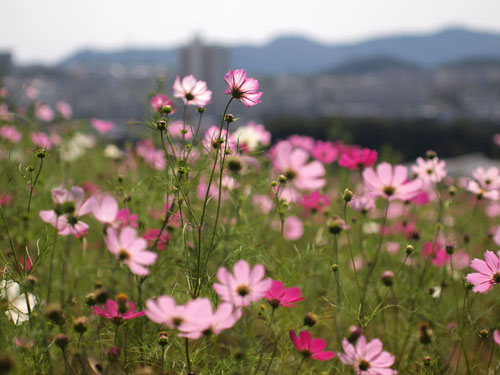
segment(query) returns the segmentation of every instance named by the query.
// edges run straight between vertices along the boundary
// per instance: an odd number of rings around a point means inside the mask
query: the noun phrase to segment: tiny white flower
[[[5,313],[16,325],[20,325],[23,322],[29,319],[28,310],[28,306],[26,300],[26,294],[20,294],[20,288],[19,284],[11,280],[2,280],[0,283],[0,298],[6,298],[8,305],[8,309]],[[27,293],[27,298],[32,312],[37,303],[36,297],[32,293]]]

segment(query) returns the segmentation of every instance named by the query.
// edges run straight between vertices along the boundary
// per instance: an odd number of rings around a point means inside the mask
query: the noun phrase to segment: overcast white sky
[[[500,31],[500,0],[285,0],[206,0],[178,1],[164,0],[0,0],[0,49],[12,50],[16,62],[55,62],[81,48],[116,49],[126,46],[149,47],[169,47],[182,44],[198,33],[207,41],[231,44],[244,41],[257,44],[264,43],[279,35],[288,34],[298,34],[328,43],[353,41],[381,35],[405,32],[425,32],[438,30],[450,26],[462,26],[487,30]]]

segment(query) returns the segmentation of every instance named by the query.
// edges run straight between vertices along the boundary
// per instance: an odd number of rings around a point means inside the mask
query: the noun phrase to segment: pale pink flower
[[[500,204],[494,201],[488,204],[489,205],[485,208],[485,212],[488,217],[492,218],[500,216]]]
[[[306,358],[310,358],[322,361],[325,361],[331,359],[335,356],[335,353],[331,351],[324,351],[326,344],[325,340],[318,338],[313,339],[311,335],[308,331],[301,331],[298,338],[294,331],[289,331],[289,335],[292,342],[296,349]]]
[[[37,102],[35,105],[35,116],[42,121],[47,122],[51,122],[54,118],[55,117],[54,112],[49,106],[41,102]]]
[[[114,127],[115,125],[113,122],[100,119],[96,118],[92,118],[90,121],[92,127],[100,133],[103,134],[110,132]]]
[[[228,303],[220,303],[214,313],[211,302],[208,298],[199,298],[196,311],[189,317],[180,328],[181,333],[178,336],[194,340],[198,339],[205,335],[206,336],[213,334],[216,335],[220,334],[222,331],[233,327],[242,315],[242,308],[234,308],[232,304]]]
[[[197,311],[200,304],[200,299],[191,300],[185,305],[177,305],[175,299],[170,296],[162,295],[155,300],[153,299],[148,299],[145,304],[145,313],[148,318],[155,323],[165,325],[172,329],[177,329],[181,330],[188,321],[189,317],[192,315],[192,311]]]
[[[342,342],[344,353],[338,353],[338,358],[346,365],[353,366],[358,375],[390,375],[397,374],[397,371],[390,368],[394,363],[395,357],[388,352],[384,351],[382,342],[378,339],[374,339],[367,343],[365,336],[361,335],[357,340],[354,347],[345,337]]]
[[[3,103],[5,104],[0,104],[0,120],[9,121],[10,121],[14,118],[13,113],[9,112],[7,105],[7,104]]]
[[[58,101],[56,105],[56,108],[61,115],[64,119],[69,119],[72,117],[73,113],[72,108],[70,104],[66,102],[61,100],[62,101]]]
[[[152,168],[159,170],[163,170],[166,165],[166,160],[164,151],[160,149],[155,149],[152,142],[143,140],[145,141],[139,141],[136,147],[136,151],[138,155],[142,157]]]
[[[300,148],[306,151],[310,154],[312,153],[315,147],[315,142],[314,138],[307,136],[295,134],[289,136],[287,140],[291,143],[294,148]]]
[[[96,195],[90,198],[91,202],[92,212],[95,218],[100,222],[107,225],[115,226],[119,210],[119,205],[115,198],[110,195]]]
[[[368,195],[362,195],[360,196],[355,196],[349,203],[349,204],[354,210],[359,212],[366,213],[375,209],[375,202],[372,196]]]
[[[298,217],[294,216],[290,216],[285,219],[283,231],[283,235],[286,240],[297,240],[302,237],[304,231],[302,222]]]
[[[500,332],[497,330],[495,330],[493,335],[494,341],[497,345],[500,345]]]
[[[39,147],[44,149],[49,150],[52,148],[52,143],[49,137],[46,133],[42,132],[33,132],[31,135],[31,139],[34,144]]]
[[[0,88],[0,98],[5,98],[8,94],[8,93],[7,89],[3,88]]]
[[[389,241],[386,243],[386,247],[387,251],[391,254],[394,254],[398,252],[400,248],[400,243],[398,242]]]
[[[211,90],[208,90],[206,82],[202,81],[198,81],[193,75],[184,76],[182,80],[177,76],[173,86],[174,97],[181,98],[186,105],[194,105],[199,107],[203,107],[210,103],[212,94]]]
[[[477,167],[472,173],[472,175],[477,182],[486,190],[491,190],[500,188],[500,172],[498,168],[494,167],[490,167],[486,169],[482,167]]]
[[[495,285],[500,283],[500,261],[496,253],[488,250],[487,249],[484,255],[485,260],[477,259],[478,258],[472,259],[470,267],[479,272],[467,274],[466,281],[474,285],[473,292],[485,293]]]
[[[18,143],[21,139],[22,135],[17,129],[15,126],[3,125],[0,129],[0,137],[14,143]]]
[[[253,205],[256,209],[262,213],[269,213],[274,206],[273,202],[268,196],[264,195],[260,195],[256,194],[257,195],[253,195],[252,200]]]
[[[348,169],[353,170],[361,169],[372,166],[376,161],[378,156],[377,151],[366,148],[362,149],[354,148],[349,148],[346,152],[342,154],[338,162],[339,165]]]
[[[173,106],[173,102],[166,96],[162,94],[158,94],[151,98],[150,103],[154,111],[162,113],[165,112],[169,112],[169,114],[173,114],[176,110]]]
[[[325,175],[325,169],[322,163],[316,160],[308,163],[309,155],[306,151],[300,148],[294,148],[290,142],[282,142],[277,146],[273,162],[274,168],[280,173],[286,176],[288,181],[295,187],[300,190],[314,190],[322,188],[326,184]]]
[[[29,85],[26,89],[25,91],[25,95],[30,99],[35,99],[38,97],[39,93],[39,89],[37,88],[33,85]]]
[[[239,148],[244,152],[251,152],[256,150],[260,147],[267,146],[271,143],[271,133],[266,130],[262,124],[258,124],[254,122],[250,122],[243,126],[236,129],[233,134],[234,139],[237,141]]]
[[[247,78],[246,73],[244,69],[238,69],[236,70],[229,70],[226,74],[224,78],[228,88],[225,91],[226,94],[231,94],[233,98],[240,100],[245,106],[250,107],[262,102],[259,100],[263,92],[257,92],[259,86],[258,81],[253,78]]]
[[[417,174],[420,179],[426,184],[432,185],[441,181],[446,177],[447,173],[446,166],[446,161],[440,160],[436,157],[432,159],[425,160],[420,157],[416,159],[416,164],[412,168],[413,173]]]
[[[182,120],[177,120],[170,123],[169,122],[167,129],[168,133],[172,136],[172,138],[178,139],[191,140],[193,137],[192,129],[190,125],[186,124],[184,124]]]
[[[466,252],[459,250],[454,252],[451,256],[451,258],[453,265],[454,270],[461,270],[467,267],[468,267],[470,260],[469,256]]]
[[[80,221],[80,217],[85,215],[91,212],[92,206],[90,200],[84,201],[84,192],[82,188],[73,186],[69,192],[65,189],[61,188],[55,188],[51,190],[52,199],[55,205],[54,210],[42,210],[39,214],[42,220],[57,228],[59,235],[63,236],[71,234],[77,237],[83,236],[87,233],[89,226],[85,223]]]
[[[301,292],[300,288],[296,287],[285,288],[284,284],[278,280],[273,280],[270,288],[266,293],[265,297],[273,308],[276,308],[280,306],[289,307],[296,307],[295,303],[302,301],[306,298],[301,297]]]
[[[408,171],[407,167],[400,165],[393,167],[388,163],[384,162],[377,165],[376,172],[371,168],[366,168],[363,172],[363,178],[368,192],[374,196],[380,196],[389,200],[397,200],[397,199],[405,201],[410,199],[417,195],[420,190],[423,182],[420,180],[407,181],[408,175]]]
[[[252,302],[259,300],[264,297],[271,286],[272,280],[269,278],[264,279],[265,271],[264,266],[258,264],[251,268],[245,260],[239,260],[234,266],[232,275],[225,267],[220,267],[217,273],[218,283],[213,284],[214,289],[223,302],[227,302],[232,304],[237,307],[247,306]]]
[[[332,142],[326,141],[317,141],[315,144],[311,154],[315,159],[320,161],[326,164],[330,164],[334,162],[338,157],[338,153],[337,149]]]
[[[499,191],[497,190],[486,190],[482,187],[480,186],[478,182],[471,180],[470,180],[467,185],[467,190],[475,194],[477,199],[481,199],[486,198],[492,200],[498,200],[499,198]]]
[[[110,252],[114,255],[116,259],[123,261],[130,269],[135,274],[141,276],[145,276],[149,274],[149,270],[145,266],[150,266],[156,261],[157,255],[156,253],[146,250],[147,246],[147,241],[143,238],[137,236],[136,230],[130,227],[124,227],[118,236],[114,228],[108,226],[105,242]]]

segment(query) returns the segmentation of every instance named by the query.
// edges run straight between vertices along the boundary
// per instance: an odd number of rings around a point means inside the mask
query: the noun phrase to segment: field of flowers
[[[500,311],[499,304],[500,262],[496,250],[500,244],[499,169],[487,166],[477,168],[471,176],[447,176],[446,164],[432,150],[408,165],[393,165],[368,148],[295,135],[274,142],[264,126],[231,115],[231,105],[239,101],[251,108],[261,101],[257,80],[247,77],[244,70],[229,71],[225,76],[227,103],[218,123],[203,131],[199,128],[212,94],[205,83],[190,76],[175,79],[172,92],[160,90],[150,97],[150,120],[133,124],[134,138],[118,148],[105,135],[117,125],[95,117],[89,122],[71,120],[71,106],[61,100],[54,109],[37,100],[33,87],[21,94],[33,99],[27,108],[14,108],[9,101],[10,92],[0,91],[0,311],[0,374],[247,374],[251,375],[340,374],[380,375],[401,374],[500,374]]]

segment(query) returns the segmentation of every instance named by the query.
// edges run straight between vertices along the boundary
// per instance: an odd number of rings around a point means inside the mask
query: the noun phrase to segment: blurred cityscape
[[[158,77],[162,77],[164,93],[168,94],[176,75],[192,74],[199,79],[206,80],[214,95],[208,114],[214,116],[218,114],[226,100],[223,93],[225,88],[223,77],[229,68],[245,68],[250,75],[258,78],[264,93],[261,104],[253,108],[249,114],[242,106],[233,108],[235,113],[258,118],[278,116],[325,117],[335,116],[360,118],[369,117],[395,119],[425,118],[445,122],[461,118],[494,121],[500,121],[500,34],[460,29],[449,29],[434,34],[386,37],[348,45],[328,46],[298,37],[280,38],[265,46],[240,46],[228,47],[206,44],[198,37],[185,47],[160,50],[126,50],[111,52],[81,51],[53,66],[18,66],[12,62],[13,58],[8,51],[0,52],[0,73],[3,84],[9,92],[16,93],[11,99],[18,105],[25,105],[29,100],[21,94],[27,87],[36,87],[40,100],[52,106],[61,98],[71,104],[75,118],[97,117],[117,121],[144,118],[148,110],[148,98],[158,87]]]

